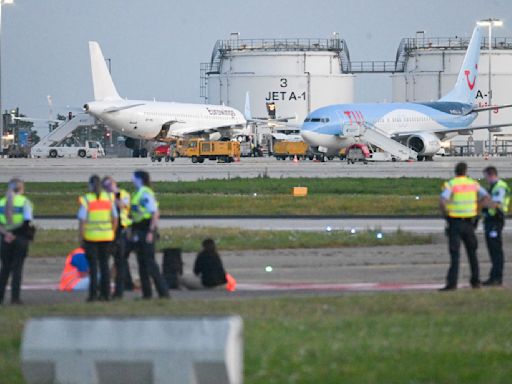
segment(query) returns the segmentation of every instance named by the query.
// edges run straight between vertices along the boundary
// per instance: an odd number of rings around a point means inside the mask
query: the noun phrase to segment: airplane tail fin
[[[94,97],[96,101],[101,101],[120,100],[121,98],[116,89],[111,76],[108,70],[106,63],[100,47],[98,43],[94,41],[90,41],[89,46],[91,65],[92,77],[94,92]]]
[[[482,33],[480,27],[476,26],[474,30],[462,65],[454,88],[446,95],[440,99],[440,101],[453,102],[458,102],[473,105],[477,90],[475,86],[478,73],[478,65],[480,54],[480,50],[482,38]]]

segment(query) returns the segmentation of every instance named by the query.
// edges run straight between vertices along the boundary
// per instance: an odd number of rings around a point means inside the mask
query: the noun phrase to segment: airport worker
[[[110,194],[103,190],[101,185],[101,181],[98,175],[94,175],[89,178],[88,186],[89,192],[83,196],[79,198],[80,206],[78,213],[79,225],[79,235],[82,246],[85,250],[90,272],[90,276],[89,293],[87,301],[91,302],[98,300],[98,263],[100,271],[100,292],[99,299],[106,301],[110,299],[110,289],[109,256],[111,244],[115,237],[118,214],[113,200]]]
[[[117,229],[115,233],[115,239],[113,243],[113,249],[114,263],[116,272],[115,277],[115,286],[113,298],[122,298],[125,290],[125,282],[129,276],[131,282],[131,276],[129,272],[128,258],[130,250],[128,242],[128,237],[132,222],[130,216],[130,195],[125,189],[119,188],[117,183],[112,177],[108,176],[103,178],[102,183],[103,188],[110,194],[114,202],[115,207],[118,213]]]
[[[29,243],[34,237],[35,230],[31,223],[33,219],[33,206],[29,199],[24,196],[24,184],[22,180],[14,178],[9,181],[6,194],[0,201],[0,234],[1,238],[0,251],[0,258],[1,262],[0,273],[0,305],[3,301],[9,276],[11,276],[11,304],[22,304],[20,297],[23,266],[26,257],[28,253]]]
[[[132,180],[136,190],[131,199],[132,231],[131,239],[136,252],[143,299],[150,299],[152,296],[152,288],[150,278],[154,283],[157,291],[160,298],[169,298],[169,289],[163,277],[155,260],[155,246],[159,216],[158,204],[154,193],[150,186],[150,174],[144,171],[139,170],[134,172]]]
[[[489,278],[482,284],[486,286],[501,286],[503,278],[504,257],[502,237],[502,231],[505,224],[505,217],[509,208],[511,191],[507,183],[498,177],[498,170],[494,167],[489,165],[483,172],[489,186],[488,190],[491,200],[489,207],[483,209],[485,238],[492,266],[490,272]]]
[[[218,254],[214,240],[210,239],[205,239],[202,243],[203,249],[198,254],[195,261],[193,269],[193,275],[186,275],[179,278],[181,284],[188,289],[194,290],[199,289],[225,288],[227,283],[226,273],[219,254]]]
[[[460,253],[460,245],[461,239],[465,246],[471,270],[471,276],[470,283],[472,288],[480,288],[479,269],[477,254],[477,248],[478,244],[475,232],[476,223],[478,218],[478,214],[479,204],[486,204],[489,198],[488,194],[484,188],[480,186],[478,182],[467,176],[467,163],[461,162],[455,166],[455,177],[444,184],[440,199],[440,208],[447,222],[447,227],[446,232],[449,239],[450,266],[447,274],[446,285],[441,291],[455,290],[457,287]]]
[[[64,269],[61,275],[59,286],[59,290],[64,291],[79,291],[88,289],[90,283],[89,272],[89,265],[83,248],[77,248],[69,253],[65,261]]]

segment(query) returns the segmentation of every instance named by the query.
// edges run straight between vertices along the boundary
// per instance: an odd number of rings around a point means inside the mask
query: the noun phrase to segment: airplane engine
[[[432,134],[428,133],[421,133],[410,136],[407,140],[406,146],[412,149],[417,152],[420,158],[430,158],[434,155],[440,150],[441,146],[441,142],[438,137]]]

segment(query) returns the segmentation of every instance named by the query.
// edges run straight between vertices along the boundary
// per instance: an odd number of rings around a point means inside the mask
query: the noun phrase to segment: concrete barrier
[[[23,375],[27,383],[98,384],[136,384],[151,383],[238,384],[243,382],[243,323],[239,316],[223,317],[177,317],[121,318],[117,317],[89,318],[58,317],[31,319],[25,327],[22,343],[21,354]]]

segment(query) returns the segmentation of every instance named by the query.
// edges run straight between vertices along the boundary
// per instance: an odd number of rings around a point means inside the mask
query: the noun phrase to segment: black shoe
[[[446,286],[440,289],[438,290],[441,292],[454,291],[458,288],[455,286]]]
[[[11,305],[22,305],[24,304],[23,301],[22,301],[19,299],[15,299],[11,300]]]
[[[492,287],[498,286],[502,286],[502,282],[501,281],[493,280],[489,279],[482,283],[483,286]]]
[[[481,284],[478,280],[478,282],[471,282],[470,285],[471,283],[471,288],[474,289],[479,289],[481,288]]]

